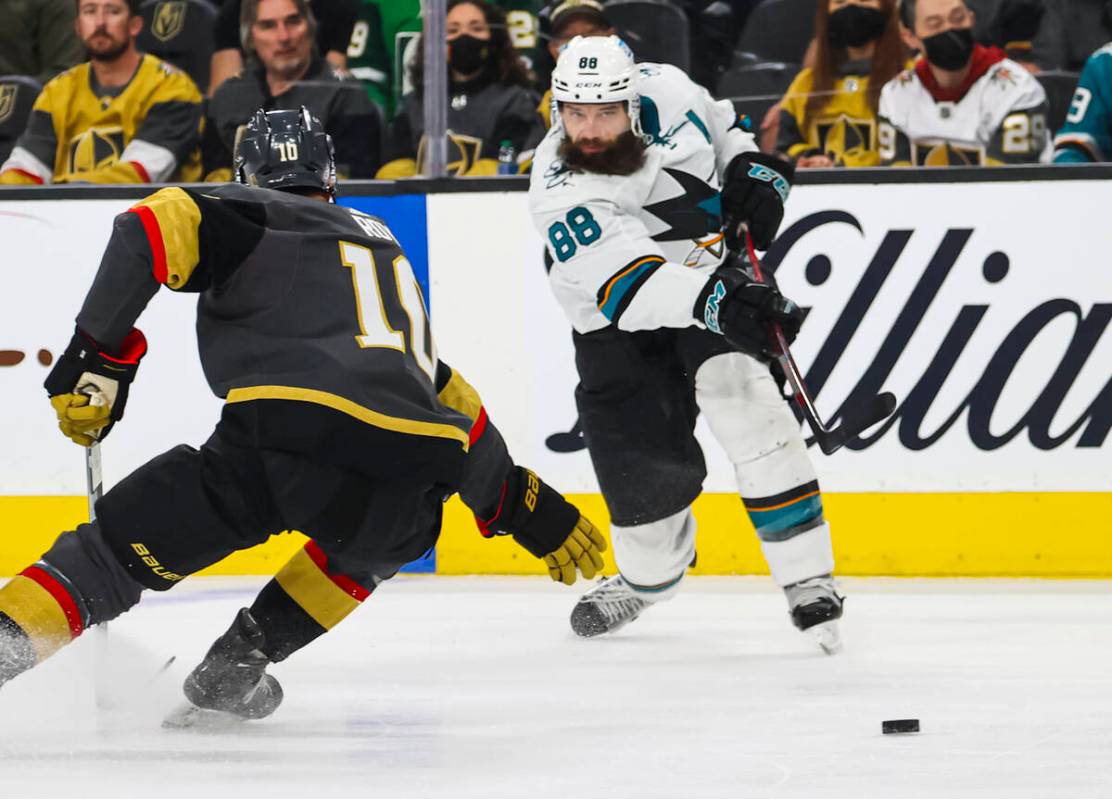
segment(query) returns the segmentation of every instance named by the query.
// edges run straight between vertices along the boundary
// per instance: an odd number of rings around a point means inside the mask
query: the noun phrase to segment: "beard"
[[[104,29],[98,29],[84,42],[87,54],[90,60],[102,62],[111,62],[120,57],[130,47],[130,38],[115,39]]]
[[[577,143],[565,136],[559,147],[558,154],[565,165],[572,170],[591,173],[626,176],[635,173],[643,167],[646,159],[646,144],[642,138],[627,129],[601,151],[589,153],[583,151],[581,144],[602,145],[603,141],[596,139],[585,139]]]

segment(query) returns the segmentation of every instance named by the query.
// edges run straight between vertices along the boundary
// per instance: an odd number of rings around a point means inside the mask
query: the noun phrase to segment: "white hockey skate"
[[[573,632],[582,637],[592,637],[617,630],[637,618],[643,610],[651,604],[639,598],[619,574],[601,580],[585,594],[579,600],[571,614],[570,621]]]
[[[793,623],[797,628],[812,635],[826,654],[831,655],[838,653],[843,647],[837,623],[843,612],[843,597],[837,594],[833,577],[830,574],[807,579],[784,588],[788,602]]]

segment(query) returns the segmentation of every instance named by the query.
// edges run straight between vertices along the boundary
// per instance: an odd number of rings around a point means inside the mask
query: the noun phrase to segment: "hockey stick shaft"
[[[823,423],[801,373],[792,356],[789,345],[780,326],[773,322],[770,326],[775,339],[777,359],[793,391],[793,395],[820,448],[825,454],[830,455],[867,428],[888,417],[895,410],[896,398],[892,393],[885,392],[856,407],[853,413],[845,412],[842,424],[836,428],[832,428]],[[765,282],[749,229],[743,229],[747,254],[757,280]]]
[[[103,709],[109,709],[113,704],[106,685],[107,673],[108,622],[102,622],[94,627],[94,650],[93,677],[97,706]],[[100,443],[95,441],[85,449],[85,463],[89,518],[90,524],[96,521],[96,505],[103,493],[103,479],[102,475]]]

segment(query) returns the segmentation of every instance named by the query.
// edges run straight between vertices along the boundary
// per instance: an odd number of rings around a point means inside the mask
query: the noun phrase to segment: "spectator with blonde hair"
[[[797,75],[781,103],[777,148],[799,167],[874,166],[879,164],[876,112],[882,87],[901,70],[904,54],[897,23],[896,0],[818,0],[815,25],[816,36],[813,66],[806,67]]]

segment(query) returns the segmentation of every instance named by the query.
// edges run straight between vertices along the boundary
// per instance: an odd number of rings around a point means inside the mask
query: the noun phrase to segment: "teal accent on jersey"
[[[713,143],[711,136],[707,127],[694,111],[689,110],[686,114],[686,118],[692,122],[700,131],[703,135],[708,143]]]
[[[642,130],[656,142],[659,138],[661,130],[659,111],[654,101],[648,97],[642,96],[640,99],[640,119]]]
[[[708,198],[698,203],[697,207],[706,212],[708,215],[717,220],[721,220],[722,216],[721,195],[716,193],[713,197]],[[716,227],[721,227],[719,223]]]
[[[823,512],[821,495],[805,497],[784,506],[767,510],[748,510],[749,516],[760,538],[766,541],[780,541],[792,536],[784,534],[791,530],[821,517]]]
[[[1065,123],[1054,139],[1054,163],[1082,163],[1112,160],[1112,43],[1095,52],[1088,60],[1081,74]]]
[[[615,275],[599,292],[600,300],[599,309],[611,322],[616,322],[622,312],[630,303],[636,291],[645,281],[654,272],[664,263],[663,259],[648,257],[637,262]]]

